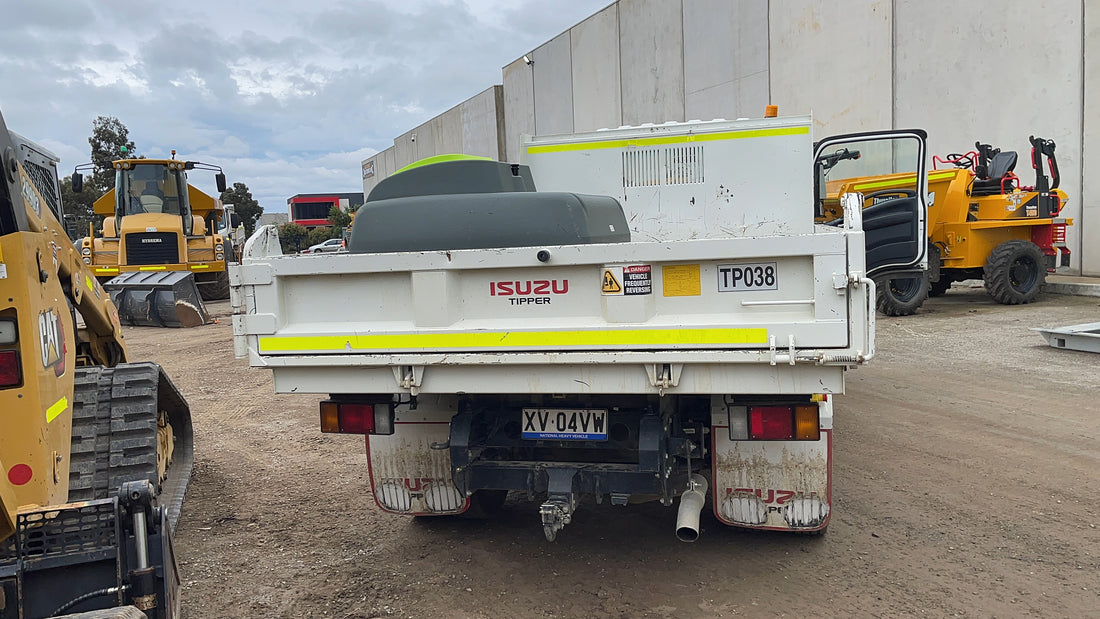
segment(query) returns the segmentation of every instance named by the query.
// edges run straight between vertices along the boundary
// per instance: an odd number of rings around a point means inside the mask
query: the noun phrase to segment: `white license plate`
[[[776,262],[769,263],[723,264],[718,265],[718,292],[732,292],[762,290],[778,290],[778,271]]]
[[[524,408],[521,415],[522,439],[574,440],[607,440],[607,409],[554,409]]]

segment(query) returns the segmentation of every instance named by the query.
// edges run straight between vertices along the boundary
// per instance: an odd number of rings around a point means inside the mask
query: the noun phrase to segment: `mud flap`
[[[134,326],[193,327],[206,324],[208,317],[192,272],[184,271],[161,271],[157,272],[132,272],[121,274],[103,285],[118,309],[120,321],[125,324]]]
[[[712,420],[712,455],[714,512],[717,519],[727,525],[750,528],[793,531],[820,531],[828,526],[831,504],[832,402],[820,402],[821,435],[817,441],[736,441],[730,439],[728,416],[714,412]]]
[[[387,436],[374,435],[367,438],[367,454],[372,490],[378,506],[386,512],[408,515],[439,515],[464,513],[469,505],[469,500],[453,483],[448,443],[450,435],[450,421],[453,411],[444,410],[434,411],[423,405],[416,411],[398,412],[395,418],[395,434]]]

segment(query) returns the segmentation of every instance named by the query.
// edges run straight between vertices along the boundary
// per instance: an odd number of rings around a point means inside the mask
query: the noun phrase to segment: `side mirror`
[[[225,174],[220,172],[216,174],[216,182],[219,193],[223,193],[227,190],[226,183],[226,179]]]
[[[230,227],[235,229],[241,225],[241,218],[235,213],[230,213]]]
[[[74,172],[71,180],[72,184],[72,188],[74,192],[78,193],[82,192],[83,186],[83,178],[81,173]]]

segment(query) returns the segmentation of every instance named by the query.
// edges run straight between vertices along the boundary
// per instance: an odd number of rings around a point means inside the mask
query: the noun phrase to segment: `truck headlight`
[[[223,252],[224,249],[222,244],[220,243],[219,243],[215,245],[215,251],[218,252]]]
[[[81,251],[81,254],[85,256],[89,256],[91,253],[91,248],[87,247],[83,247]]]
[[[84,256],[83,258],[83,262],[88,265],[90,265],[92,261],[90,257],[88,256]]]
[[[224,259],[224,254],[220,252],[216,254],[216,260],[220,260],[219,261]]]

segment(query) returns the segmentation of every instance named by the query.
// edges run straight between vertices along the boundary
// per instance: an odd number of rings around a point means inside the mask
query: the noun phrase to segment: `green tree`
[[[330,209],[327,219],[331,227],[337,236],[351,223],[351,217],[348,213],[343,211],[339,207],[334,205]]]
[[[232,187],[220,195],[221,201],[226,204],[233,204],[236,213],[242,220],[247,236],[251,236],[256,226],[257,221],[263,212],[263,208],[253,197],[246,184],[239,182],[235,182]]]
[[[79,193],[74,192],[72,188],[72,176],[67,176],[60,180],[61,199],[66,217],[65,226],[73,240],[82,238],[89,233],[89,223],[93,223],[96,229],[99,229],[102,219],[94,214],[93,206],[94,202],[99,196],[89,187],[85,187],[83,191]]]
[[[309,245],[303,246],[303,241],[307,238],[308,234],[306,228],[296,223],[291,222],[281,225],[278,230],[281,246],[284,254],[297,253]]]
[[[128,135],[128,128],[115,117],[99,116],[93,121],[92,128],[93,132],[88,141],[91,147],[91,159],[94,166],[90,189],[96,194],[93,200],[101,196],[113,187],[115,175],[112,162],[118,159],[128,159],[137,158],[135,145]]]

